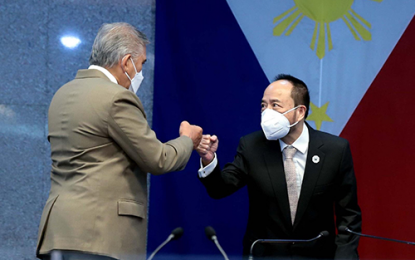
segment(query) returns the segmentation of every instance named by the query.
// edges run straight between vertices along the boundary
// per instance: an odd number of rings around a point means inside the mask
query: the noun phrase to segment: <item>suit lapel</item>
[[[278,204],[283,214],[283,219],[285,227],[291,227],[291,222],[289,202],[286,181],[283,164],[281,149],[278,141],[266,141],[266,148],[263,154],[275,196]]]
[[[305,212],[312,195],[315,186],[320,174],[322,166],[324,162],[325,155],[320,149],[323,143],[317,132],[313,129],[307,125],[309,132],[309,145],[303,181],[299,200],[297,208],[296,216],[294,224],[294,229],[295,229]]]

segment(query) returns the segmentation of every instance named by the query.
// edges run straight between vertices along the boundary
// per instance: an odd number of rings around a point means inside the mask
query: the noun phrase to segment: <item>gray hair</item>
[[[143,53],[145,45],[149,43],[149,42],[145,34],[139,31],[128,23],[113,23],[111,24],[103,24],[99,30],[92,47],[92,51],[89,60],[90,65],[96,65],[110,68],[116,65],[126,54],[131,54],[133,60],[137,58]]]

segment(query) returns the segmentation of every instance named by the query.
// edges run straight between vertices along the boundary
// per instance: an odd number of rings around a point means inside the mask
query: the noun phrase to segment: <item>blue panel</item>
[[[182,120],[187,120],[191,123],[201,125],[206,133],[218,135],[220,141],[218,155],[221,166],[232,160],[241,136],[260,129],[260,105],[263,91],[269,83],[226,2],[222,0],[205,1],[183,0],[158,0],[156,11],[156,51],[153,126],[160,139],[166,141],[177,136],[179,125]],[[208,241],[204,234],[204,227],[211,224],[217,231],[219,240],[226,251],[233,255],[242,255],[242,241],[248,214],[248,202],[245,188],[228,198],[216,201],[208,197],[204,188],[197,178],[197,170],[200,166],[198,157],[195,152],[184,172],[151,177],[149,241],[148,252],[153,251],[158,244],[162,242],[175,227],[180,226],[184,227],[184,236],[173,245],[167,247],[162,251],[180,254],[195,254],[206,255],[219,253],[212,242]]]

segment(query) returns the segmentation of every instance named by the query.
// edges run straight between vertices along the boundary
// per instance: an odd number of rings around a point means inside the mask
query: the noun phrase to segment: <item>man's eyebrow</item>
[[[278,99],[270,99],[270,102],[276,102],[280,103],[281,101]],[[264,102],[266,102],[266,100],[262,99],[261,103]]]

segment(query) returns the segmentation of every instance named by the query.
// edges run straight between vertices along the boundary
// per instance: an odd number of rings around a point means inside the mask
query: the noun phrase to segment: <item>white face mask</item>
[[[288,134],[291,127],[296,125],[299,121],[299,120],[295,123],[291,125],[288,119],[283,115],[298,108],[298,106],[283,113],[280,113],[274,110],[270,109],[266,109],[262,112],[261,117],[261,126],[265,135],[268,140],[276,140],[280,139],[284,137]]]
[[[126,71],[125,73],[127,77],[128,77],[131,82],[130,88],[128,89],[134,93],[138,93],[137,92],[144,78],[142,72],[142,70],[138,73],[136,69],[135,65],[132,59],[130,58],[131,61],[134,67],[136,73],[133,79],[132,80]]]

